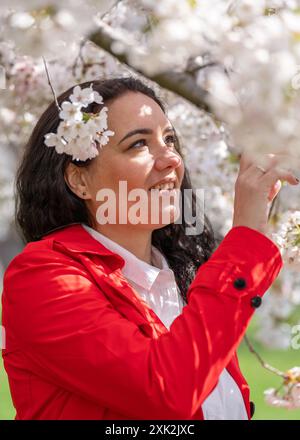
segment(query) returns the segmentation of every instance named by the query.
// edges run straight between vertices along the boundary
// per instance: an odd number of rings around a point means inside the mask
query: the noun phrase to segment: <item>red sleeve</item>
[[[36,374],[83,397],[131,418],[142,419],[188,419],[192,417],[216,384],[219,376],[232,357],[244,334],[255,309],[251,304],[251,298],[257,295],[262,296],[277,276],[282,266],[282,260],[278,249],[273,242],[255,230],[244,227],[235,227],[227,235],[208,262],[201,266],[188,292],[189,303],[183,308],[183,312],[173,322],[169,331],[156,339],[147,338],[134,323],[124,318],[116,311],[78,263],[52,250],[46,252],[36,251],[19,254],[10,265],[4,276],[3,314],[6,330],[13,333]],[[234,285],[236,278],[245,279],[245,287],[237,289]]]

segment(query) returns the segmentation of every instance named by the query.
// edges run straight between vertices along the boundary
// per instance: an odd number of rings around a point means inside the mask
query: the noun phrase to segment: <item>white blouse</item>
[[[122,272],[125,277],[132,286],[149,305],[168,329],[173,321],[182,311],[184,304],[176,283],[173,271],[169,267],[166,260],[162,254],[153,245],[151,258],[153,266],[139,259],[133,254],[121,246],[97,231],[86,225],[82,224],[85,230],[90,233],[92,237],[98,241],[111,251],[116,253],[124,259],[125,263]],[[218,384],[202,404],[202,409],[205,420],[248,420],[246,409],[244,403],[243,397],[238,386],[225,367],[219,378]]]

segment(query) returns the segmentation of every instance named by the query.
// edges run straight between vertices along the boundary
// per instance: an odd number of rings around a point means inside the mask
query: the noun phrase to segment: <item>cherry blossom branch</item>
[[[54,99],[56,105],[60,112],[61,109],[57,100],[57,97],[54,88],[53,88],[49,73],[46,61],[44,57],[42,57],[45,68],[46,73],[47,75],[48,83],[51,89]]]
[[[120,42],[113,34],[113,29],[103,22],[97,31],[89,35],[88,39],[105,51],[114,57],[120,62],[127,65],[130,69],[134,70],[150,80],[157,83],[161,87],[170,91],[182,97],[205,111],[210,111],[209,107],[206,101],[207,93],[204,89],[200,88],[197,84],[193,76],[184,72],[167,71],[157,74],[149,75],[131,65],[126,53],[114,53],[112,49],[114,44]],[[124,41],[121,41],[122,45],[124,45]]]
[[[76,69],[80,61],[81,61],[84,67],[85,61],[83,57],[83,51],[84,47],[88,40],[89,39],[83,38],[80,44],[78,54],[75,59],[72,67],[72,71],[74,78],[76,75]],[[104,12],[98,19],[102,21],[122,0],[116,0],[109,8],[109,9]]]
[[[273,367],[265,362],[254,348],[249,339],[247,335],[245,333],[244,338],[244,339],[249,350],[252,354],[254,354],[262,366],[262,367],[275,374],[286,379],[287,377],[285,373]]]
[[[106,11],[100,16],[100,20],[103,20],[117,5],[123,0],[116,0],[107,11]]]
[[[284,372],[277,369],[264,362],[263,360],[253,347],[248,338],[246,334],[244,338],[247,345],[251,353],[252,353],[256,356],[263,368],[264,368],[282,378],[283,378],[283,381],[276,390],[274,387],[264,391],[264,395],[266,403],[272,406],[285,408],[290,409],[295,409],[300,407],[300,367],[295,367]]]
[[[87,43],[87,39],[83,39],[80,44],[78,54],[75,59],[72,67],[72,71],[74,78],[76,75],[76,69],[80,61],[84,64],[83,54],[82,56],[83,49],[86,43]]]

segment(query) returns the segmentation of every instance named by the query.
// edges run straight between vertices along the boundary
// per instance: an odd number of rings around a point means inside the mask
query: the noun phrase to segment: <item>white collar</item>
[[[82,225],[86,231],[90,233],[92,237],[98,241],[108,249],[124,258],[125,264],[122,269],[124,276],[149,291],[160,273],[173,273],[169,267],[166,260],[160,251],[152,245],[151,248],[151,253],[152,261],[157,267],[149,264],[137,258],[134,254],[99,232],[83,223]]]

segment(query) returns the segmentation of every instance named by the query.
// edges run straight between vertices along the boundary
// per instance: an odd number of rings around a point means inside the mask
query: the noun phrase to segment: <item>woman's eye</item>
[[[147,143],[145,139],[141,139],[130,145],[129,149],[134,148],[138,148],[146,146]],[[176,143],[176,137],[171,135],[169,136],[167,136],[165,140],[166,144],[173,144],[174,147]]]
[[[171,143],[174,144],[175,147],[176,141],[176,137],[172,135],[169,136],[168,135],[166,139],[167,143]]]
[[[135,142],[136,143],[131,144],[129,148],[137,148],[141,146],[142,146],[142,147],[146,145],[146,141],[145,139],[141,139]]]

